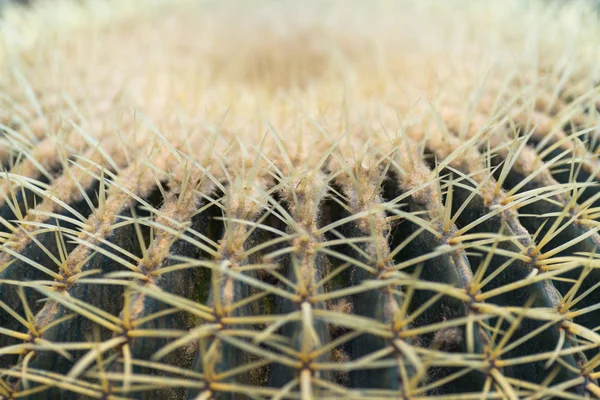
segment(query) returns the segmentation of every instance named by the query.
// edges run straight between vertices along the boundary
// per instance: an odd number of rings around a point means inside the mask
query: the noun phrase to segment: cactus
[[[589,2],[477,1],[261,2],[57,0],[3,8],[0,89],[0,399],[413,399],[427,397],[442,399],[583,399],[600,397],[600,267],[599,260],[600,100],[600,23]]]

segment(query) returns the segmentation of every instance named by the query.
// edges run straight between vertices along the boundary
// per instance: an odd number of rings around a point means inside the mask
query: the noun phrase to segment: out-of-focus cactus
[[[537,1],[262,2],[64,0],[4,9],[1,31],[0,100],[0,399],[415,399],[421,397],[475,399],[599,398],[600,354],[599,190],[600,25],[588,2],[560,4]]]

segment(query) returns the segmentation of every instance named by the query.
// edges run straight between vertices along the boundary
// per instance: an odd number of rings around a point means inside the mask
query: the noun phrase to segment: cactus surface
[[[0,399],[236,399],[587,399],[600,397],[600,117],[600,22],[590,2],[428,0],[318,1],[41,0],[28,7],[8,6],[3,10],[0,37]]]

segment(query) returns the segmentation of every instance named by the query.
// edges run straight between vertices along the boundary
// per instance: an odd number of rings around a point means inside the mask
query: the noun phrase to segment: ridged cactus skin
[[[26,7],[8,4],[1,12],[0,39],[0,399],[221,399],[591,399],[600,397],[600,191],[600,22],[591,1],[433,0],[318,1],[39,0]]]

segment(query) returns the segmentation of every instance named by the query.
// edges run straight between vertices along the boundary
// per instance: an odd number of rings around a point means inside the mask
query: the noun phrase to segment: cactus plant
[[[600,266],[599,262],[600,98],[600,24],[589,2],[485,1],[266,2],[133,0],[59,0],[23,7],[7,6],[2,17],[0,163],[0,399],[413,399],[427,397],[442,399],[583,399],[600,397]]]

